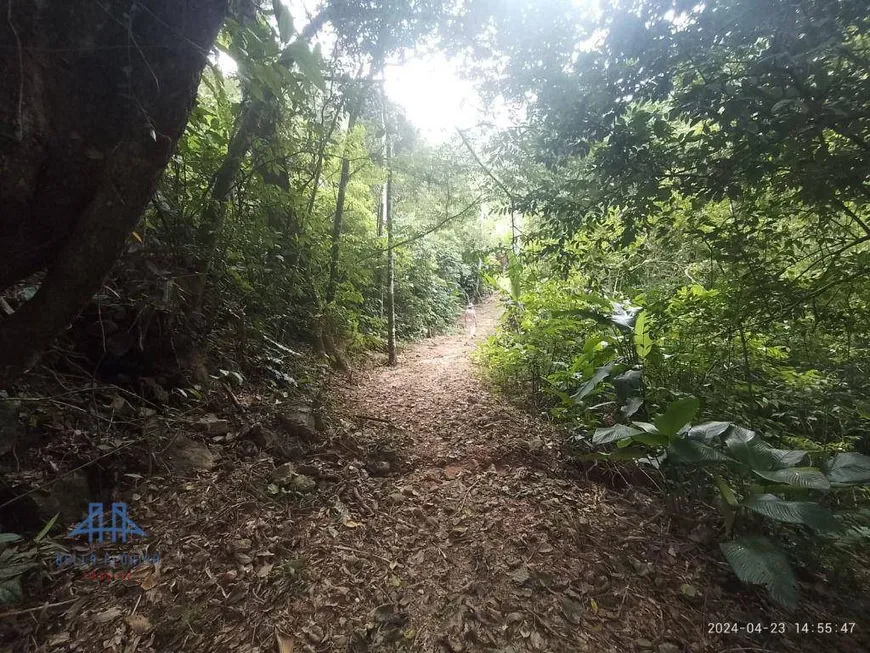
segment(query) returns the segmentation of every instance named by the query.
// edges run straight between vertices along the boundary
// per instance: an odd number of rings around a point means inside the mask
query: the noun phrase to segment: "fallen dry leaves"
[[[758,593],[740,590],[716,555],[715,546],[688,510],[679,515],[664,511],[660,497],[629,487],[618,491],[578,476],[563,456],[560,434],[492,394],[476,377],[469,361],[471,346],[460,336],[443,336],[410,347],[398,368],[374,368],[360,373],[354,383],[335,382],[331,428],[319,441],[303,443],[301,457],[277,460],[242,437],[225,438],[216,468],[180,479],[169,473],[138,479],[131,511],[149,534],[148,546],[160,553],[161,563],[135,569],[130,581],[108,585],[76,583],[74,578],[56,577],[50,601],[80,597],[73,609],[30,613],[18,622],[17,650],[121,651],[215,651],[296,653],[418,651],[435,653],[628,652],[809,651],[819,648],[817,637],[720,636],[708,633],[708,622],[795,620],[765,607]],[[315,487],[275,486],[275,469],[289,461],[292,474],[313,480]],[[830,651],[864,651],[866,632],[825,642]],[[797,619],[831,621],[826,599],[815,597]],[[270,400],[238,397],[263,424],[272,424]],[[495,316],[491,305],[478,313],[480,332],[490,330]],[[205,418],[210,426],[228,419],[214,415]]]

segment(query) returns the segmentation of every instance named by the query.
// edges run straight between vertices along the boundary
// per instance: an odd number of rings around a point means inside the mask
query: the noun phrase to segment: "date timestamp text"
[[[708,634],[785,634],[789,633],[806,634],[838,634],[845,635],[852,634],[855,630],[856,622],[772,622],[768,623],[752,622],[745,623],[731,622],[708,622]]]

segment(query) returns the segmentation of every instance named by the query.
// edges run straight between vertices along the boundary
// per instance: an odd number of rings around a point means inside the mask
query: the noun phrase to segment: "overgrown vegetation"
[[[636,459],[665,473],[674,487],[719,502],[724,514],[722,550],[741,579],[766,585],[779,602],[794,604],[794,581],[784,553],[760,533],[769,533],[802,565],[813,548],[828,563],[855,564],[806,539],[809,530],[824,531],[826,543],[859,551],[867,516],[866,491],[852,487],[870,481],[868,388],[864,380],[870,363],[870,332],[859,316],[868,305],[870,88],[866,9],[860,2],[715,2],[700,4],[651,1],[618,4],[591,20],[578,16],[569,3],[552,3],[555,21],[534,20],[519,10],[488,36],[487,45],[505,56],[503,74],[493,85],[510,98],[531,97],[529,122],[493,145],[503,177],[522,180],[512,207],[523,212],[525,236],[504,324],[484,353],[493,380],[567,423],[580,450],[606,445],[596,456],[615,460]],[[849,514],[838,522],[827,511],[837,506]],[[539,45],[555,41],[576,46],[556,50]],[[758,514],[780,522],[774,526],[759,522]],[[690,427],[696,416],[716,421]],[[517,34],[532,31],[540,38],[522,40]]]
[[[254,379],[281,391],[309,383],[287,372],[302,341],[347,373],[347,353],[381,350],[395,366],[398,343],[451,329],[463,305],[502,285],[506,306],[499,331],[481,352],[490,375],[507,393],[565,425],[576,459],[639,465],[664,475],[666,489],[719,505],[722,553],[742,581],[763,585],[784,606],[798,601],[794,566],[844,570],[854,566],[870,532],[870,385],[870,142],[870,40],[866,0],[619,0],[583,5],[572,0],[362,2],[329,0],[298,26],[284,2],[116,0],[102,4],[71,2],[63,12],[9,10],[3,75],[0,189],[6,213],[0,224],[0,384],[9,388],[60,333],[68,339],[43,358],[49,368],[113,382],[154,405],[209,401],[207,385],[216,379],[229,395]],[[438,146],[426,141],[385,91],[385,68],[433,44],[468,62],[467,70],[514,126],[463,132]],[[1,534],[0,602],[20,597],[17,574],[34,566],[15,535]],[[63,64],[47,65],[38,53],[63,53]],[[17,407],[8,422],[19,428]]]
[[[484,291],[477,266],[491,243],[483,229],[478,174],[456,144],[433,148],[419,141],[414,128],[384,96],[380,79],[384,44],[339,43],[331,61],[325,62],[298,40],[287,49],[297,58],[303,75],[293,74],[283,64],[279,37],[263,15],[245,26],[231,22],[218,41],[239,66],[239,76],[230,78],[215,64],[204,75],[198,103],[184,136],[147,214],[143,237],[169,252],[180,267],[186,265],[194,275],[207,259],[208,283],[220,285],[222,302],[229,294],[254,328],[276,339],[319,337],[330,355],[336,355],[331,340],[356,349],[386,346],[389,297],[387,253],[393,251],[396,335],[404,339],[418,338],[451,326],[462,303]],[[365,20],[392,30],[423,9],[411,7],[402,15],[366,16]],[[239,146],[246,110],[257,112],[258,128]],[[222,198],[214,194],[218,177],[232,166],[231,192]],[[234,145],[250,150],[246,157],[232,161]],[[393,231],[387,234],[386,201],[391,207]],[[387,198],[386,181],[389,173],[391,197]]]

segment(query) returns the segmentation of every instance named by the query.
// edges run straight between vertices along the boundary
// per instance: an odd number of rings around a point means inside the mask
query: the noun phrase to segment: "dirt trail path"
[[[232,406],[226,412],[236,423],[233,441],[211,445],[219,464],[181,475],[160,473],[141,479],[125,498],[149,534],[146,550],[160,553],[160,564],[136,567],[130,578],[109,584],[88,582],[79,571],[58,573],[42,607],[30,606],[0,624],[0,640],[16,651],[106,651],[123,652],[376,653],[398,651],[433,653],[633,652],[670,653],[741,651],[864,650],[856,637],[711,634],[709,624],[832,621],[823,614],[782,615],[763,611],[758,595],[741,590],[716,553],[716,535],[687,511],[664,510],[662,497],[580,474],[565,461],[559,433],[493,394],[477,378],[470,357],[475,346],[461,334],[425,340],[404,351],[398,368],[375,367],[333,389],[328,429],[305,442],[275,453],[255,442]],[[280,432],[284,402],[270,394],[244,396],[244,423],[262,422],[260,437]],[[498,310],[490,303],[479,308],[478,340],[492,331]],[[305,482],[280,491],[276,478],[283,468],[300,474]]]
[[[563,463],[560,438],[546,422],[536,420],[493,394],[476,376],[471,356],[475,345],[463,333],[425,340],[405,351],[397,368],[378,367],[363,374],[341,396],[346,428],[363,451],[368,468],[345,496],[353,497],[327,515],[317,514],[307,525],[309,537],[299,548],[313,552],[309,593],[290,609],[295,631],[324,637],[318,651],[524,652],[529,651],[605,653],[707,651],[777,651],[812,650],[819,644],[804,637],[710,635],[710,622],[767,623],[772,616],[740,593],[728,594],[722,588],[740,589],[716,555],[715,532],[694,522],[687,509],[683,523],[676,524],[649,494],[593,483]],[[490,302],[478,308],[478,341],[493,332],[499,310]],[[837,651],[860,650],[853,639],[839,638]]]
[[[700,586],[699,577],[710,573],[700,544],[668,535],[669,521],[645,499],[626,490],[619,494],[567,475],[559,457],[558,439],[549,427],[494,396],[475,376],[470,358],[474,345],[463,334],[437,337],[415,345],[404,353],[397,368],[380,367],[362,374],[341,396],[347,426],[364,449],[369,472],[331,515],[317,515],[308,523],[309,540],[299,543],[302,549],[315,552],[317,579],[291,609],[296,632],[311,632],[331,643],[323,651],[586,651],[595,652],[656,651],[660,653],[722,650],[705,628],[716,594],[689,604],[679,590],[683,582]],[[491,303],[478,308],[478,340],[492,332],[499,309]],[[731,605],[729,619],[740,618]]]

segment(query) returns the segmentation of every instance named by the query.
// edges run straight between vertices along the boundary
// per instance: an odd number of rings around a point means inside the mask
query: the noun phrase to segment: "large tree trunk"
[[[83,0],[49,1],[6,0],[0,25],[0,276],[0,290],[40,270],[49,270],[35,296],[11,315],[0,320],[0,386],[25,369],[86,304],[100,286],[140,216],[186,124],[202,71],[226,10],[226,0]]]

